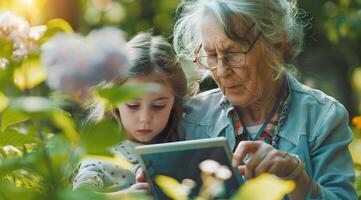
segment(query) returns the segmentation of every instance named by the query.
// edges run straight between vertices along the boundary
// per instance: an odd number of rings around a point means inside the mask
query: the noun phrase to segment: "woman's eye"
[[[164,107],[165,109],[165,105],[152,105],[153,110],[158,111],[163,109]]]
[[[137,104],[126,104],[126,106],[130,109],[135,110],[139,108],[141,106]]]

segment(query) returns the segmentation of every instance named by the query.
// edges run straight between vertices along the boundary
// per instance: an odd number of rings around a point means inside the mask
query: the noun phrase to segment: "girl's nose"
[[[140,113],[140,122],[143,123],[147,123],[151,121],[152,119],[152,114],[150,110],[148,109],[143,109]]]

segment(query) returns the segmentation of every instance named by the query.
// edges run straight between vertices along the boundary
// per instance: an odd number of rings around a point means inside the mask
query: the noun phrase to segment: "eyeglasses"
[[[195,59],[192,61],[194,62],[201,68],[207,70],[214,70],[216,69],[218,64],[218,60],[223,60],[229,67],[234,68],[240,68],[246,65],[246,56],[252,49],[261,34],[261,32],[259,32],[256,36],[254,40],[252,42],[245,37],[240,38],[239,37],[238,42],[242,44],[243,50],[239,52],[226,53],[222,55],[224,56],[222,57],[217,57],[217,55],[206,55],[206,54],[203,49],[201,44],[199,48],[197,49]],[[254,24],[250,26],[245,35],[247,35],[248,32],[254,28],[255,24]]]

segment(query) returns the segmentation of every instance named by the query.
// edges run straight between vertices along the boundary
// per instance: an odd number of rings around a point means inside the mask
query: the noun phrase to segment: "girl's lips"
[[[152,132],[152,130],[148,129],[140,129],[142,130],[137,130],[138,133],[143,134],[148,134]]]

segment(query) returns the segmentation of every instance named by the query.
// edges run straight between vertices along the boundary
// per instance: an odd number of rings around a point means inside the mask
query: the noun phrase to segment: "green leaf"
[[[1,91],[0,93],[0,113],[7,107],[8,103],[8,99]]]
[[[76,132],[76,127],[74,122],[72,119],[70,114],[66,112],[62,111],[55,111],[53,117],[53,121],[56,126],[62,129],[67,138],[74,142],[79,140],[79,135],[77,131]]]
[[[37,169],[38,172],[41,167],[43,172],[44,170],[44,161],[43,159],[44,157],[41,151],[39,151],[40,149],[39,147],[38,149],[27,154],[20,158],[10,158],[6,159],[1,163],[0,168],[0,177],[2,177],[7,174],[15,170],[22,168],[33,169]]]
[[[97,123],[92,123],[88,124],[82,129],[80,143],[81,141],[81,146],[85,148],[85,149],[88,154],[109,155],[109,148],[119,143],[123,140],[124,136],[118,123],[117,122],[105,120]]]
[[[9,59],[12,57],[13,49],[13,43],[9,40],[3,37],[0,37],[0,48],[1,46],[0,55],[0,59],[1,57]]]
[[[2,118],[1,131],[2,132],[8,128],[6,127],[8,127],[15,124],[28,120],[29,118],[30,117],[23,113],[22,112],[7,108],[7,110],[6,108],[2,114]]]
[[[67,190],[59,192],[57,196],[58,196],[57,200],[90,200],[88,199],[95,200],[106,200],[108,199],[105,194],[97,193],[87,190],[78,189],[74,191],[70,190]]]
[[[66,21],[62,19],[58,18],[57,19],[53,19],[47,22],[47,29],[44,34],[39,40],[39,43],[42,44],[49,40],[50,39],[55,35],[58,33],[62,32],[71,33],[73,32],[73,30],[70,24]]]
[[[45,70],[44,70],[39,56],[33,56],[25,58],[25,59],[19,67],[15,69],[13,76],[14,80],[14,84],[20,89],[22,90],[31,89],[35,87],[41,83],[46,80]]]
[[[0,199],[9,200],[17,199],[26,200],[38,199],[38,191],[35,190],[31,188],[21,187],[16,186],[3,179],[0,179],[0,189],[1,187],[0,194]]]
[[[108,108],[112,108],[117,106],[121,103],[131,100],[146,93],[146,92],[155,91],[159,89],[156,85],[150,85],[152,84],[141,87],[139,86],[114,86],[95,90],[95,96],[99,97],[100,101],[102,101]]]
[[[1,132],[0,135],[0,146],[12,145],[15,146],[22,146],[26,144],[33,143],[39,143],[41,142],[40,139],[35,137],[19,133],[19,132],[13,129],[8,129],[4,132]]]

